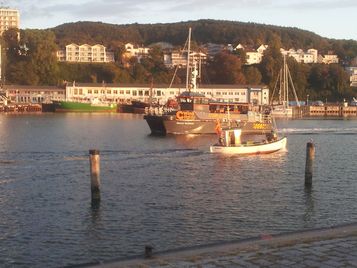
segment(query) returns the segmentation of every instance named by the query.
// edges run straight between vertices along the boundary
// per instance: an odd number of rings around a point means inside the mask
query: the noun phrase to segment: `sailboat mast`
[[[284,63],[283,70],[284,74],[283,85],[284,86],[283,93],[283,104],[284,108],[288,108],[289,104],[289,89],[288,76],[288,72],[286,62],[286,57],[284,54]]]
[[[190,68],[190,53],[191,37],[191,26],[189,29],[188,43],[187,54],[187,62],[186,79],[186,90],[187,88],[190,92],[191,91],[191,87],[189,86]]]
[[[279,82],[279,100],[278,104],[280,105],[283,104],[283,93],[284,89],[283,86],[284,88],[283,82],[284,78],[283,77],[283,69],[280,69],[279,74],[279,78],[278,76]]]

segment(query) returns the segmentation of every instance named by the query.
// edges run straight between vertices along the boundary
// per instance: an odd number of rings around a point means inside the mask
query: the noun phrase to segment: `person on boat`
[[[277,140],[277,134],[273,129],[271,132],[266,134],[266,137],[268,142],[272,142]]]
[[[222,128],[219,120],[217,118],[216,123],[215,130],[216,134],[220,136],[220,135],[222,132]]]
[[[221,125],[219,120],[217,118],[216,122],[215,131],[218,136],[218,140],[219,144],[221,144],[222,146],[223,142],[223,134]]]

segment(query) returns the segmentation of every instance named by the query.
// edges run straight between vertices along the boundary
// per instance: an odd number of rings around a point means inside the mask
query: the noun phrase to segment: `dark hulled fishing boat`
[[[263,118],[262,113],[256,113],[251,110],[250,104],[246,103],[230,103],[214,102],[200,93],[195,92],[197,85],[197,78],[198,74],[196,61],[190,59],[190,42],[191,29],[190,28],[188,40],[187,59],[186,90],[177,97],[178,109],[174,111],[161,112],[148,109],[149,111],[144,117],[150,128],[152,134],[158,135],[175,134],[212,134],[216,132],[218,124],[223,127],[228,126],[235,126],[241,128],[243,132],[259,132],[271,130],[271,122]]]
[[[193,92],[183,92],[177,99],[179,106],[179,110],[165,112],[161,114],[151,113],[145,115],[144,118],[150,127],[151,133],[156,135],[177,134],[213,134],[217,132],[217,126],[224,127],[229,125],[241,128],[244,133],[258,133],[271,131],[271,125],[270,116],[251,111],[251,104],[243,103],[227,103],[210,101],[210,99],[201,94]]]

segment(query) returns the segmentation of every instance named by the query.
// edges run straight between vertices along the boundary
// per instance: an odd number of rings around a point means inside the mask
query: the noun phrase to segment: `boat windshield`
[[[183,98],[179,98],[179,102],[181,110],[188,110],[192,111],[193,109],[193,99],[189,98],[185,98],[187,97]]]

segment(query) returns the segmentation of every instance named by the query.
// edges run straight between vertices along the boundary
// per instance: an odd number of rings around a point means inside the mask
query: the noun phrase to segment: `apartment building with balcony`
[[[319,61],[320,63],[329,64],[339,63],[339,59],[337,55],[333,54],[327,54],[325,55],[324,55],[320,57],[319,56]]]
[[[309,64],[307,63],[317,63],[318,61],[318,51],[315,49],[310,49],[306,51],[306,52],[301,49],[296,50],[294,49],[284,50],[286,49],[281,48],[280,50],[282,54],[293,58],[298,62],[301,63]]]
[[[58,61],[73,62],[97,63],[101,63],[114,62],[114,53],[110,51],[107,51],[105,46],[98,44],[92,46],[87,44],[79,45],[72,43],[73,44],[66,45],[65,49],[57,51],[57,57]]]
[[[186,67],[187,65],[187,51],[180,51],[174,50],[176,51],[166,51],[164,54],[164,63],[166,67],[171,68],[178,66],[181,67]],[[190,62],[191,66],[192,66],[194,62],[202,64],[205,64],[207,60],[207,56],[204,52],[199,52],[191,51],[190,54]]]
[[[19,11],[14,9],[6,8],[0,8],[0,35],[2,35],[4,31],[5,31],[11,28],[15,28],[19,29],[20,23],[20,18]]]

